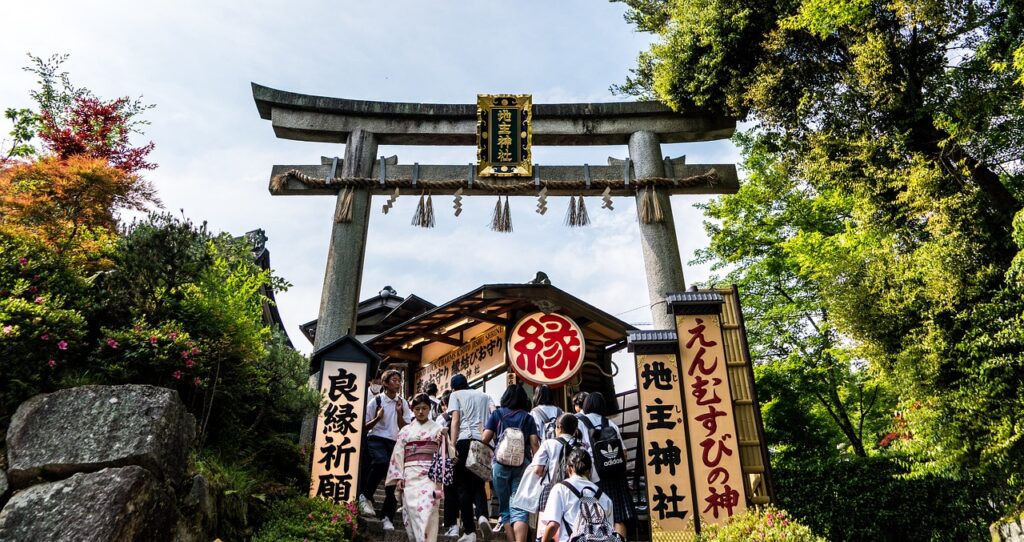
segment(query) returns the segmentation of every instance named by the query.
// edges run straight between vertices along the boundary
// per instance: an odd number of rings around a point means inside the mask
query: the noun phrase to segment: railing
[[[639,454],[640,434],[640,415],[637,390],[633,389],[616,395],[620,412],[610,417],[619,427],[625,445],[627,457],[627,480],[637,514],[637,532],[631,538],[635,540],[650,540],[648,516],[649,512],[647,500],[646,480],[643,462]]]

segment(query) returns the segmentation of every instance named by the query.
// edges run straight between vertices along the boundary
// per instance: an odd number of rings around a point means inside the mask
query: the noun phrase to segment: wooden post
[[[332,230],[313,350],[317,352],[350,333],[355,334],[356,320],[368,227],[371,194],[369,189],[355,189],[352,204],[352,221],[347,223],[336,222],[337,208],[342,205],[343,192],[339,192],[336,201],[336,210],[332,217]],[[357,128],[348,135],[341,177],[367,177],[371,172],[377,150],[377,144],[373,134]],[[315,416],[304,419],[300,432],[300,443],[307,444],[312,442]],[[316,366],[309,379],[310,387],[318,388],[321,378],[321,367]],[[367,375],[371,380],[376,375]]]
[[[661,222],[639,223],[641,242],[654,327],[658,329],[673,329],[675,323],[664,304],[667,294],[685,291],[685,282],[675,228],[670,198],[664,189],[655,189],[653,196],[658,198],[664,217]],[[664,177],[665,173],[659,140],[657,134],[645,131],[632,133],[628,145],[630,158],[634,164],[636,178],[655,177]],[[639,190],[636,197],[637,209],[639,213],[643,191]]]
[[[315,338],[314,349],[318,350],[351,332],[355,332],[356,318],[369,218],[370,190],[358,188],[354,193],[352,205],[352,221],[348,223],[333,223]],[[374,134],[357,128],[348,135],[341,177],[368,177],[372,171],[377,149],[377,145]],[[342,205],[340,192],[335,206]]]

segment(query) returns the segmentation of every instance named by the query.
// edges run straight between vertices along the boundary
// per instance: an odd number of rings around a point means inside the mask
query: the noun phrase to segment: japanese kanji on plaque
[[[417,390],[425,389],[427,384],[433,382],[439,386],[439,392],[446,390],[453,375],[460,373],[471,380],[479,377],[505,364],[505,326],[495,325],[474,336],[463,345],[421,365],[416,374]]]
[[[477,176],[515,177],[532,175],[531,151],[532,139],[532,95],[478,95],[477,118],[477,151],[478,155]]]
[[[584,336],[579,326],[569,317],[556,313],[534,312],[523,317],[515,326],[509,336],[509,363],[514,372],[522,379],[536,385],[546,384],[552,387],[557,387],[565,383],[579,371],[583,363],[585,352]]]
[[[324,395],[326,402],[317,424],[314,442],[310,496],[327,498],[338,504],[355,499],[357,474],[359,464],[363,429],[366,387],[366,365],[360,362],[325,361],[323,365],[323,374],[320,388]]]
[[[719,314],[677,315],[676,319],[682,371],[681,380],[683,384],[696,492],[695,499],[702,523],[724,523],[728,517],[744,511],[747,507],[735,420]]]
[[[652,541],[678,539],[678,533],[695,533],[695,515],[685,429],[685,417],[678,357],[673,354],[636,355],[642,441],[642,457],[645,467],[650,514]]]

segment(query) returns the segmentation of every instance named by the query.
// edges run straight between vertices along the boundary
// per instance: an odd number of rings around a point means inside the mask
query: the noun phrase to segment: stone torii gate
[[[662,155],[660,144],[716,140],[730,137],[735,129],[735,118],[679,114],[656,102],[594,103],[533,105],[532,142],[536,145],[628,145],[628,159],[610,160],[608,166],[535,166],[533,178],[476,178],[476,165],[399,165],[396,158],[377,157],[378,145],[431,145],[476,146],[477,104],[424,104],[364,101],[306,95],[272,89],[252,83],[253,95],[261,118],[271,121],[276,137],[305,141],[345,143],[344,159],[322,159],[319,165],[274,165],[271,177],[272,195],[336,195],[338,211],[347,217],[333,224],[314,347],[316,351],[354,330],[365,251],[371,195],[392,195],[396,188],[403,194],[420,194],[427,185],[432,195],[535,195],[544,187],[549,195],[636,196],[639,211],[643,187],[651,190],[662,215],[660,221],[639,222],[653,322],[659,329],[673,329],[674,319],[662,305],[668,293],[685,291],[685,282],[669,198],[673,194],[733,194],[738,188],[736,168],[731,164],[685,164],[683,159],[670,159]]]

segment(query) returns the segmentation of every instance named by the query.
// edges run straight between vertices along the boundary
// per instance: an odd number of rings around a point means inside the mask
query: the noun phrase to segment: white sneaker
[[[459,536],[459,529],[458,525],[452,525],[444,534],[444,536],[455,536],[455,537]]]
[[[364,495],[360,494],[357,500],[360,513],[363,517],[374,518],[376,517],[373,505]]]
[[[383,522],[383,529],[386,530],[394,530],[395,528],[392,522],[389,518],[384,518],[382,524]]]
[[[500,533],[504,532],[504,525],[499,519],[499,522],[493,527],[492,532],[496,533]]]
[[[484,516],[479,516],[478,521],[477,519],[479,528],[482,532],[489,531],[491,528],[491,526],[488,518]]]
[[[466,534],[459,538],[457,542],[475,542],[477,541],[477,537],[475,533],[468,533],[470,534]]]

